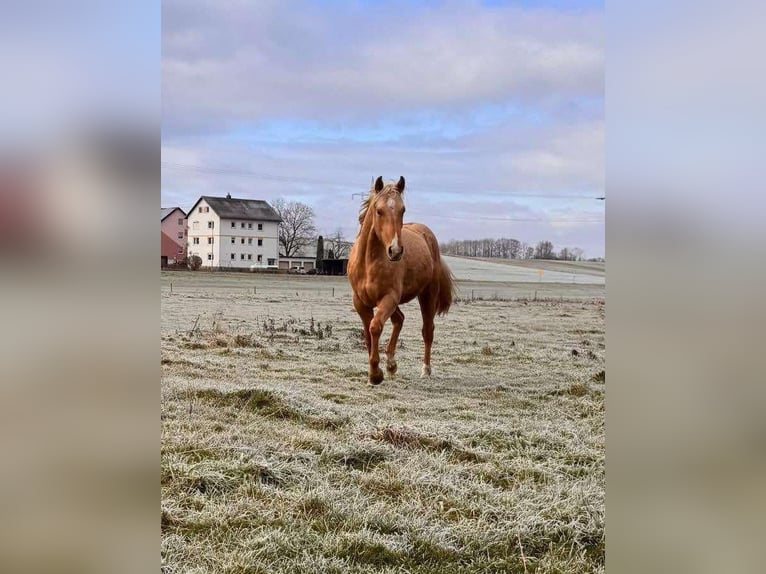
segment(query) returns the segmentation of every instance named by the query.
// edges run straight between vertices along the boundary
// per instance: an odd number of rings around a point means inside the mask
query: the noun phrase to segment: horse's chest
[[[359,295],[368,306],[375,307],[385,296],[393,296],[398,302],[401,292],[401,287],[390,273],[387,274],[383,273],[372,273],[367,275],[362,283]]]

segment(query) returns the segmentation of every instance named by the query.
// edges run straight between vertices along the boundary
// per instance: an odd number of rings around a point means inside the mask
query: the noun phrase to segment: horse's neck
[[[366,264],[379,258],[383,249],[383,245],[378,238],[374,231],[372,223],[372,214],[368,211],[363,221],[359,236],[360,246],[359,244],[358,256],[364,269],[368,268]]]

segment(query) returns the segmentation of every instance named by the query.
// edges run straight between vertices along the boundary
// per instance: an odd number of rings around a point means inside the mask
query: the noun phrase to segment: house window
[[[198,245],[199,243],[199,239],[200,238],[196,237],[194,238],[193,239],[193,244]]]
[[[203,207],[199,207],[198,210],[199,213],[203,213]]]
[[[261,231],[263,230],[263,225],[264,224],[260,223],[258,225],[258,230]]]
[[[233,253],[232,252],[230,256],[231,260],[235,260],[235,254]]]
[[[193,230],[197,230],[199,225],[199,223],[198,221],[194,221],[192,224],[192,228]]]
[[[273,258],[269,258],[268,261],[268,265],[271,266],[275,265],[275,259]]]
[[[231,228],[236,228],[236,222],[232,221],[231,224]]]
[[[178,254],[183,254],[183,247],[179,247],[178,250]]]
[[[207,242],[209,245],[213,244],[213,239],[215,238],[211,237],[209,237],[207,238]]]
[[[241,244],[244,245],[245,243],[245,238],[241,238]]]
[[[260,246],[264,245],[263,244],[263,239],[259,238],[258,241],[257,245]]]
[[[241,224],[241,229],[244,229],[245,228],[245,224],[243,221]]]
[[[207,227],[211,229],[214,228],[214,221],[208,221],[208,223]]]
[[[257,255],[257,260],[258,262],[262,262],[262,255],[260,254]]]
[[[182,218],[178,218],[178,225],[181,226],[183,225],[184,219]]]
[[[252,260],[252,254],[248,254],[247,258],[248,260]]]
[[[212,253],[208,253],[207,255],[207,259],[209,260],[213,260],[213,255]]]
[[[241,255],[240,259],[241,257],[241,260],[244,260],[245,259],[245,255],[244,253],[239,255]]]
[[[235,244],[236,239],[234,238],[236,237],[231,237],[231,244]]]
[[[178,240],[179,239],[183,239],[184,236],[183,231],[179,231],[177,235]]]
[[[248,238],[248,245],[252,245],[252,238]]]
[[[248,223],[248,229],[252,229],[252,223]]]

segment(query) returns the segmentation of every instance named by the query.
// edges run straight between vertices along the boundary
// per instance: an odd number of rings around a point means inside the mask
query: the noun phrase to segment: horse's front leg
[[[385,322],[391,317],[398,305],[392,296],[386,296],[379,302],[375,313],[370,324],[369,333],[370,331],[369,380],[370,384],[376,385],[382,382],[384,377],[383,371],[379,367],[380,360],[379,351],[379,342]]]
[[[369,355],[371,347],[370,332],[370,324],[374,315],[373,309],[365,306],[354,294],[353,299],[353,304],[363,323],[363,332],[365,341],[365,345]]]

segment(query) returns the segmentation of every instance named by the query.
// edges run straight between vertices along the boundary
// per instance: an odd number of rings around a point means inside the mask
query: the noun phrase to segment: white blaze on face
[[[399,245],[398,241],[398,237],[395,235],[393,239],[391,244],[391,248],[395,250],[398,249]]]
[[[387,201],[387,205],[389,209],[393,211],[395,207],[395,200],[392,198],[391,198]]]

